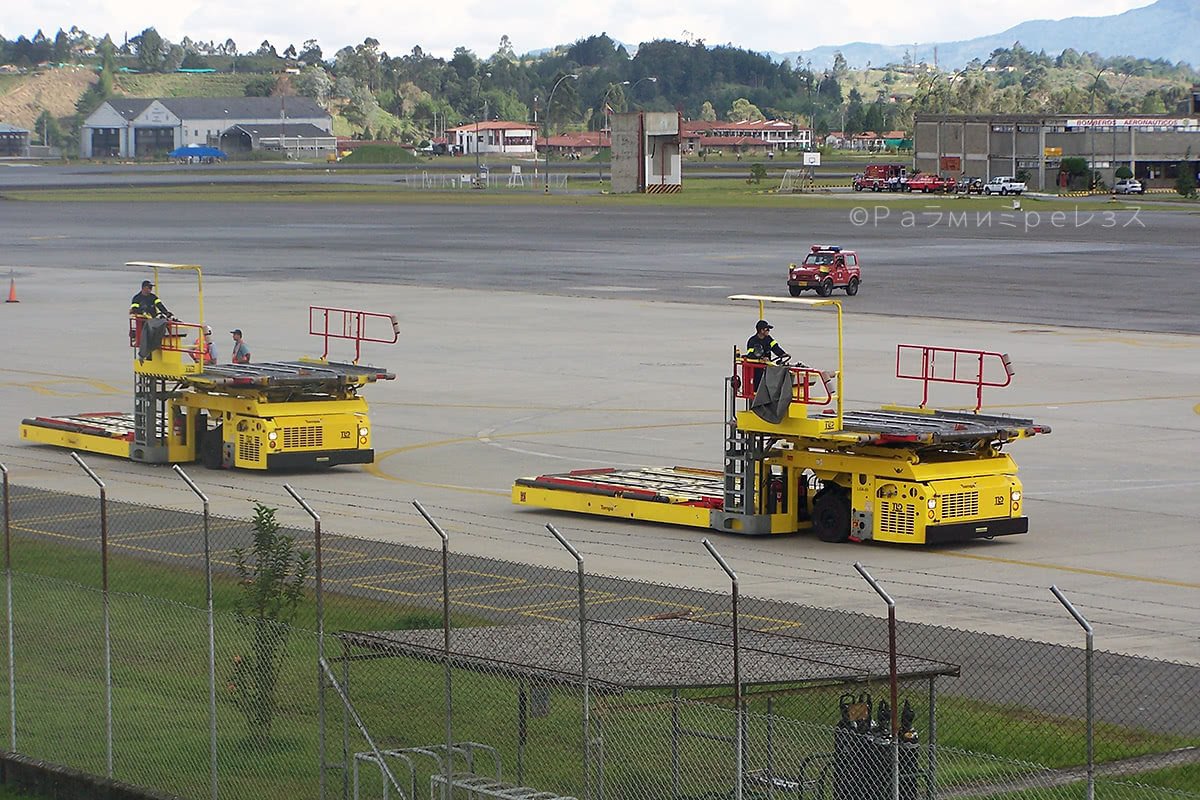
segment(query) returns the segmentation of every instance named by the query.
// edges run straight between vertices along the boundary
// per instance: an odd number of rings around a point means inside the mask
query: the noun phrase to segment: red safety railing
[[[793,401],[809,405],[827,405],[833,400],[832,376],[828,373],[803,365],[786,365],[793,378]],[[737,397],[743,399],[753,399],[757,389],[755,377],[773,364],[767,361],[737,356],[735,360],[735,374],[738,378]]]
[[[928,404],[929,387],[931,383],[943,383],[975,386],[976,398],[975,412],[979,411],[982,406],[982,388],[987,387],[1004,387],[1010,384],[1014,373],[1009,355],[999,352],[905,344],[899,344],[897,348],[896,365],[896,377],[922,381],[922,399],[919,407],[924,408]]]
[[[393,344],[399,340],[399,325],[395,315],[355,310],[314,306],[310,306],[310,335],[323,337],[323,359],[328,358],[330,339],[350,340],[355,343],[355,352],[354,363],[359,363],[362,342]]]
[[[163,351],[189,353],[197,352],[202,353],[204,348],[204,332],[205,326],[195,323],[187,323],[175,320],[169,320],[159,349]],[[146,317],[129,317],[129,335],[131,348],[137,349],[139,345],[144,325],[151,320]],[[190,343],[185,340],[192,335],[196,337],[195,342]]]

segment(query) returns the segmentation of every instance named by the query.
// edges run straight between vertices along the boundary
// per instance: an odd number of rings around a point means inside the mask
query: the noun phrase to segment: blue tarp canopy
[[[180,147],[173,150],[167,155],[171,158],[179,158],[196,157],[203,158],[224,159],[227,157],[225,152],[217,148],[203,145],[197,145],[193,144],[184,147]]]

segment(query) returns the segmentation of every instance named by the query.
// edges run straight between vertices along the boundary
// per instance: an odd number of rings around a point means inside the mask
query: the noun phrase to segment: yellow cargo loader
[[[248,364],[205,364],[200,357],[204,333],[201,272],[198,266],[133,262],[126,266],[154,268],[156,289],[159,270],[194,270],[197,276],[200,322],[191,323],[170,319],[130,318],[130,332],[135,382],[133,413],[107,412],[24,419],[21,425],[22,440],[126,458],[139,462],[167,464],[199,462],[210,468],[289,469],[373,463],[374,452],[368,406],[358,392],[367,385],[396,375],[379,367],[327,360],[331,338],[354,341],[356,360],[364,341],[392,343],[398,340],[398,324],[392,315],[311,306],[309,333],[325,338],[325,352],[322,358]]]
[[[925,388],[921,406],[844,411],[842,314],[839,300],[736,295],[730,299],[757,302],[760,320],[766,303],[832,308],[837,313],[838,367],[827,372],[804,365],[780,365],[749,357],[734,349],[734,372],[726,381],[726,432],[723,470],[701,470],[678,467],[627,470],[593,469],[517,479],[511,491],[514,504],[759,535],[812,531],[825,542],[878,541],[911,544],[937,544],[1028,532],[1016,462],[1002,449],[1010,442],[1050,431],[1031,419],[981,414],[983,387],[1009,385],[1014,371],[1003,353],[901,344],[897,350],[897,377],[920,380]],[[944,411],[925,408],[931,383],[968,385],[976,389],[975,411]]]

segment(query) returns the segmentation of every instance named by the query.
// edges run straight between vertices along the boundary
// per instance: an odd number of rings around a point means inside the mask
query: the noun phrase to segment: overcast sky
[[[148,0],[11,0],[0,14],[0,34],[11,40],[22,34],[30,37],[40,28],[49,37],[74,25],[98,36],[108,32],[117,43],[151,26],[173,43],[187,36],[200,41],[233,39],[241,52],[253,50],[266,39],[281,53],[288,45],[315,38],[328,59],[339,48],[374,37],[391,56],[404,55],[417,45],[430,54],[449,58],[456,47],[465,45],[483,59],[495,52],[501,36],[508,35],[517,53],[542,49],[604,32],[617,41],[633,45],[654,39],[701,40],[708,44],[728,44],[753,50],[783,52],[858,41],[886,44],[961,40],[998,32],[1026,20],[1078,16],[1104,16],[1151,4],[1151,0],[1076,0],[1070,3],[1047,3],[1043,0],[852,0],[837,3],[769,0],[742,3],[729,0],[677,0],[668,4],[631,0],[586,2],[555,0],[459,0],[453,3],[404,0],[290,0],[280,3],[179,0],[167,3]]]

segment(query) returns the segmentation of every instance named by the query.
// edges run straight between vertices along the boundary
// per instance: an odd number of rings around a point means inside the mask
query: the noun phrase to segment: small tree
[[[1178,175],[1175,182],[1175,189],[1177,193],[1186,198],[1195,198],[1197,195],[1197,183],[1195,177],[1192,173],[1192,168],[1190,163],[1184,162],[1178,165]]]
[[[238,622],[249,629],[249,653],[235,656],[228,687],[234,702],[249,722],[251,738],[260,741],[269,738],[278,703],[276,695],[279,668],[309,573],[311,553],[296,550],[295,538],[282,534],[275,516],[276,510],[255,502],[253,525],[253,544],[249,551],[244,548],[235,548],[236,569],[242,592],[235,606]]]
[[[1122,165],[1115,170],[1115,177],[1118,179],[1128,179],[1133,177],[1132,171],[1128,166]]]
[[[760,184],[767,174],[765,166],[760,163],[755,163],[751,165],[750,172],[750,176],[746,183]]]

